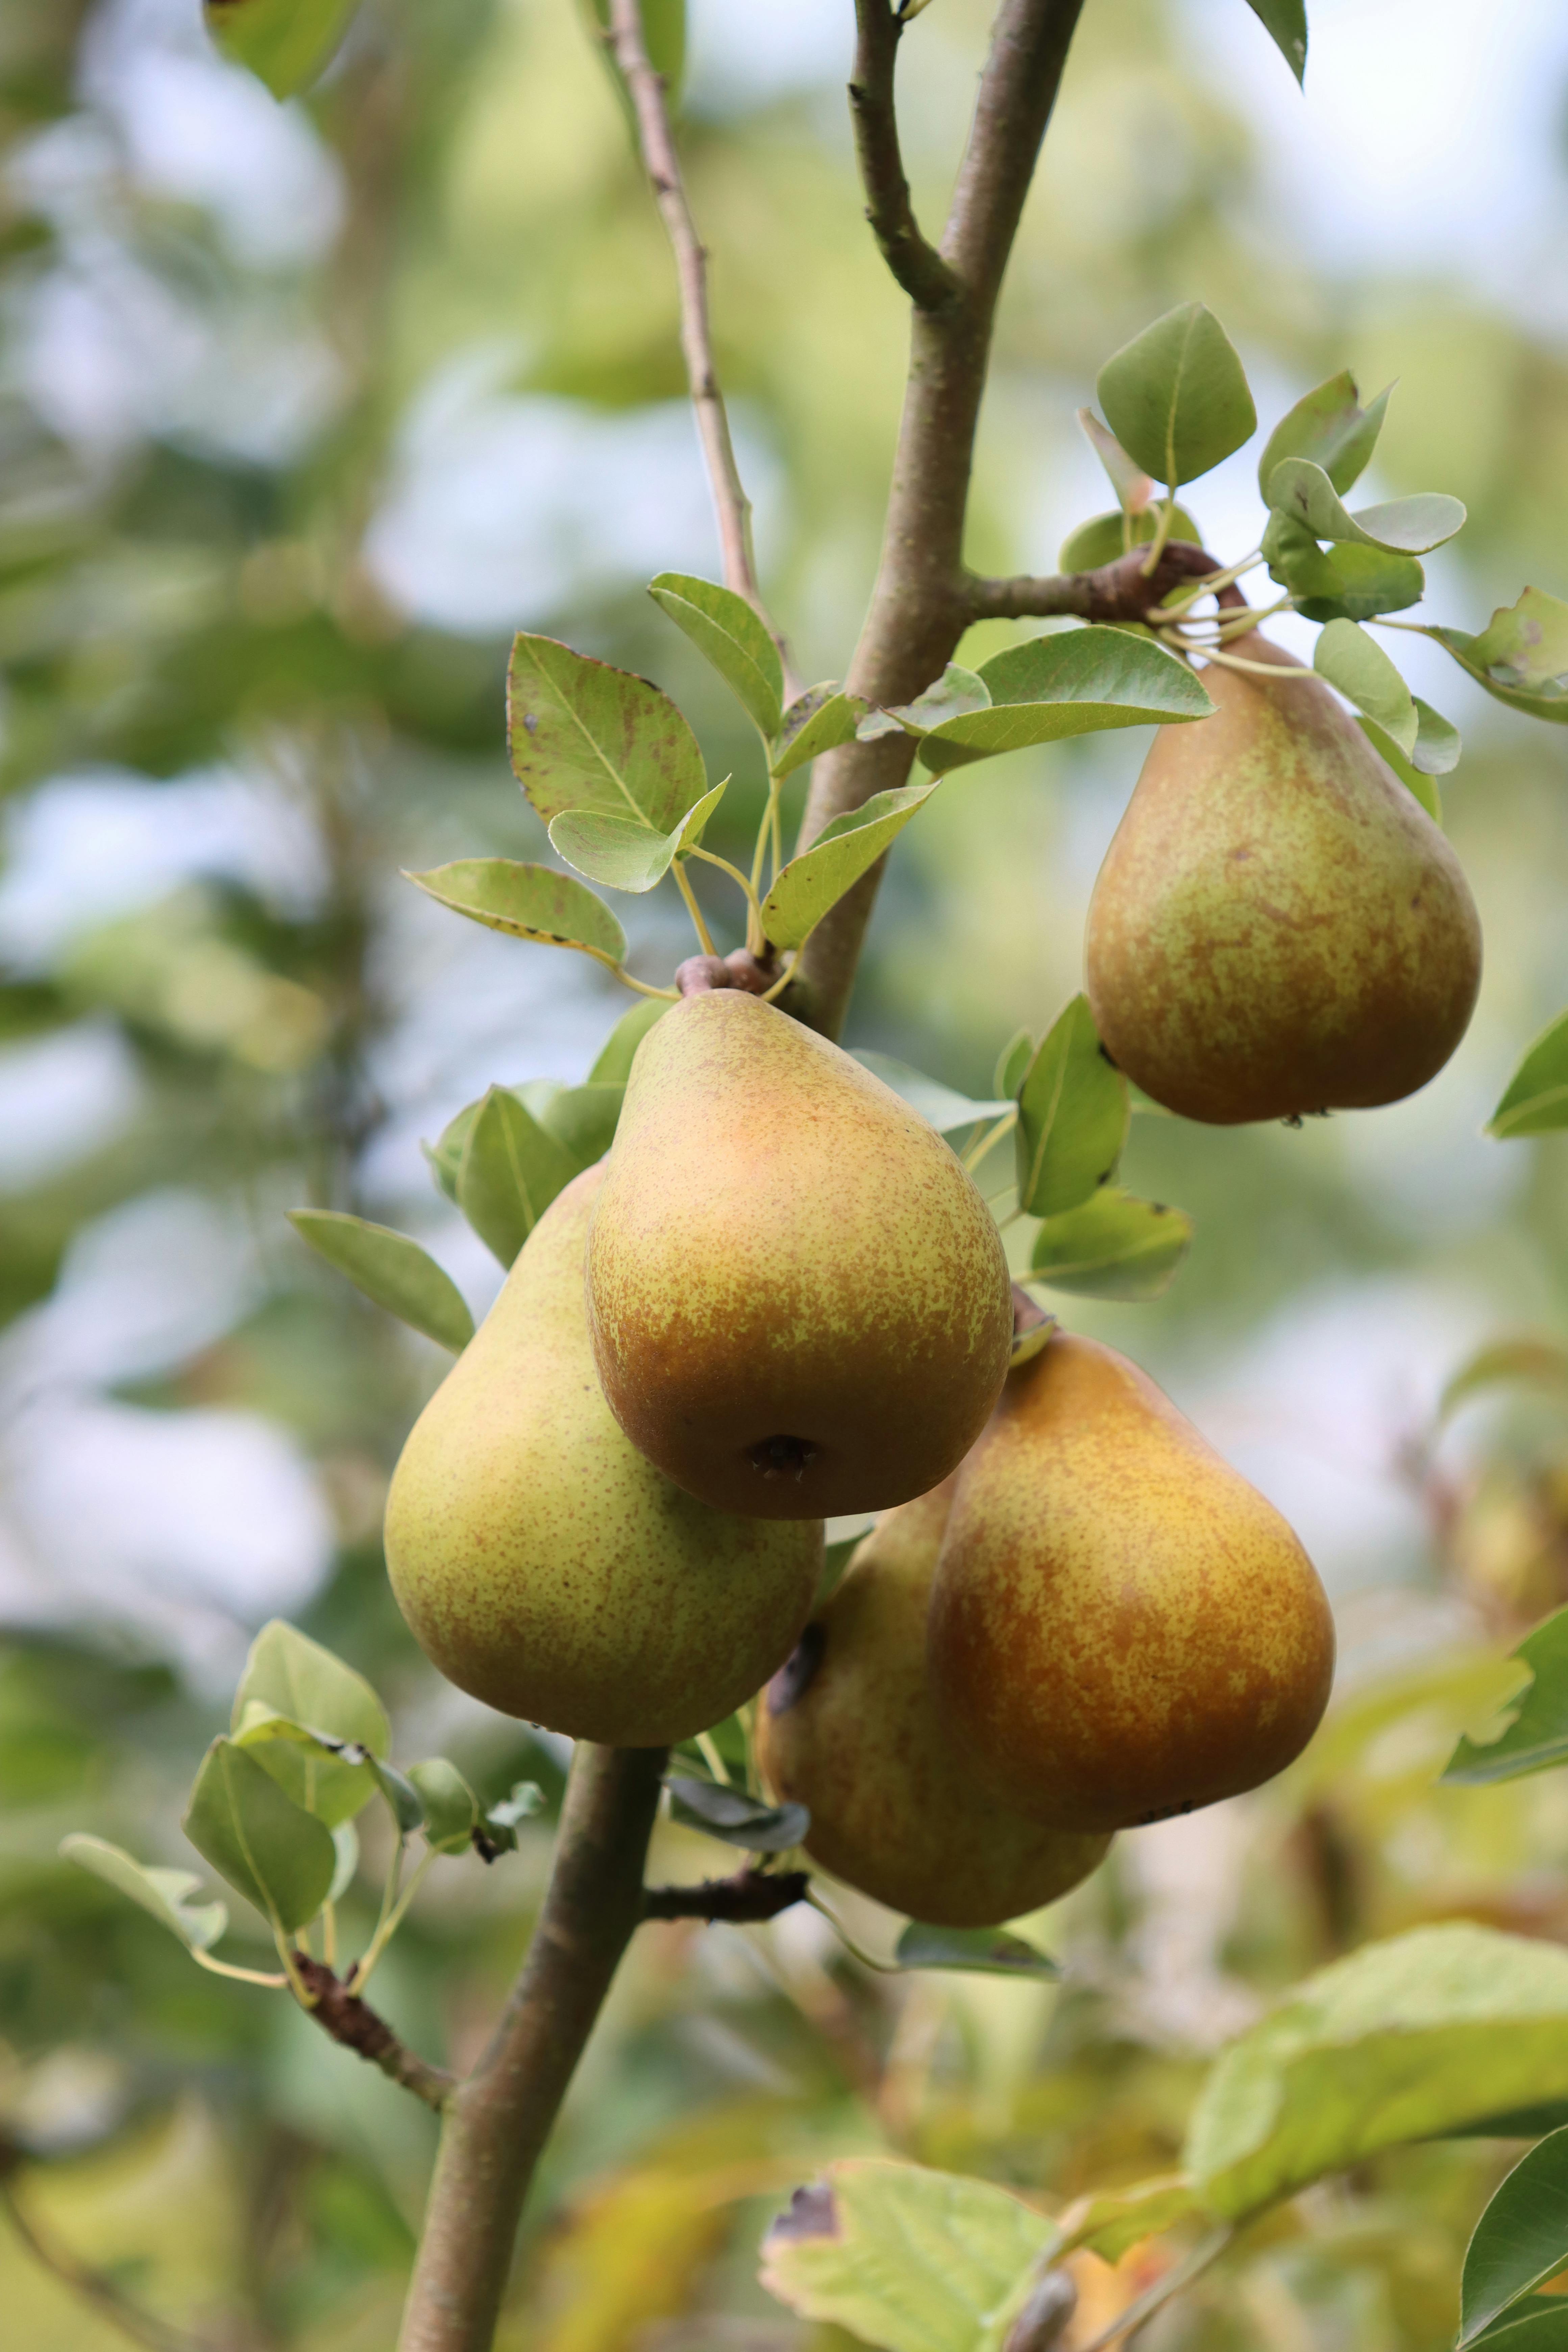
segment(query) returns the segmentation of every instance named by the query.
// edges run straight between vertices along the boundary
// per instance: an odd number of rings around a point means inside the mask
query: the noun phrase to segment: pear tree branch
[[[1145,551],[1141,547],[1106,565],[1087,572],[1063,575],[992,579],[966,575],[963,583],[970,620],[1068,615],[1097,624],[1152,623],[1162,617],[1156,610],[1169,593],[1221,570],[1219,560],[1195,545],[1173,541],[1166,545],[1152,575],[1144,573]],[[1223,607],[1240,607],[1246,602],[1236,583],[1228,579],[1216,589],[1216,602]]]
[[[749,1867],[727,1878],[701,1882],[694,1886],[670,1886],[646,1890],[643,1916],[651,1919],[700,1918],[709,1922],[748,1923],[770,1920],[808,1896],[809,1878],[805,1871],[771,1873]]]
[[[975,437],[1000,289],[1083,0],[1000,0],[967,143],[938,252],[955,290],[936,308],[914,301],[910,322],[910,363],[876,586],[847,682],[849,690],[880,705],[907,701],[939,676],[968,625],[988,609],[963,565],[963,541]],[[840,1029],[881,870],[877,866],[819,922],[802,954],[800,980],[784,999],[788,1010],[830,1036]],[[804,847],[835,817],[858,808],[877,792],[903,783],[914,756],[910,739],[901,735],[845,746],[816,761],[800,835]],[[885,202],[885,145],[872,150],[868,196],[874,221]],[[994,596],[1005,609],[1038,609],[1045,604],[1045,582]],[[861,0],[862,34],[871,1]]]
[[[605,1748],[579,1741],[574,1755],[548,1887],[527,1957],[488,2048],[470,2074],[446,2096],[439,2148],[397,2352],[490,2352],[521,2213],[532,2173],[623,1953],[644,1913],[643,1869],[667,1759],[665,1749]]]
[[[916,219],[903,163],[894,101],[894,65],[906,18],[889,0],[857,0],[858,41],[849,96],[859,170],[867,197],[867,217],[891,275],[918,308],[938,311],[957,297],[960,288],[953,271],[924,236]]]
[[[330,2037],[380,2068],[382,2072],[439,2113],[455,2087],[457,2078],[420,2058],[402,2042],[384,2021],[325,1964],[297,1949],[292,1956],[296,1971],[312,1999],[309,2013]]]
[[[707,252],[700,240],[688,198],[671,121],[665,81],[648,58],[639,0],[609,0],[608,44],[631,98],[637,121],[639,149],[675,260],[679,301],[680,338],[691,401],[707,467],[720,535],[725,584],[746,599],[773,635],[788,667],[784,641],[766,610],[757,581],[752,527],[752,505],[742,480],[714,359],[707,289]]]

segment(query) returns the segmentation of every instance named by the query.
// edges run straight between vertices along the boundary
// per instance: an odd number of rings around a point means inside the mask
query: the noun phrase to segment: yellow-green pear
[[[538,1223],[484,1323],[414,1425],[393,1478],[386,1511],[386,1559],[395,1597],[422,1648],[448,1680],[501,1712],[603,1744],[650,1748],[687,1738],[720,1720],[756,1690],[788,1653],[810,1609],[822,1566],[822,1528],[806,1523],[780,1526],[715,1513],[670,1484],[624,1436],[604,1402],[594,1366],[584,1301],[584,1251],[592,1203],[603,1179],[603,1162],[569,1183]]]
[[[590,1320],[604,1392],[623,1429],[671,1479],[714,1507],[787,1519],[883,1508],[931,1489],[955,1466],[985,1423],[1004,1381],[1013,1327],[1008,1272],[995,1222],[953,1153],[929,1124],[846,1053],[755,997],[734,989],[690,995],[662,1018],[638,1047],[588,1242]]]
[[[1111,1830],[1192,1810],[1264,1782],[1295,1759],[1319,1724],[1330,1694],[1335,1643],[1328,1601],[1310,1561],[1280,1514],[1216,1454],[1140,1369],[1106,1346],[1061,1334],[1010,1376],[997,1413],[959,1473],[934,1579],[929,1625],[931,1684],[939,1717],[959,1754],[996,1798],[1030,1817],[1076,1830]]]
[[[993,1927],[1052,1901],[1087,1876],[1104,1856],[1110,1837],[1046,1828],[997,1805],[973,1785],[933,1715],[927,1680],[927,1612],[939,1549],[952,1497],[951,1479],[940,1490],[887,1513],[858,1549],[845,1577],[766,1691],[757,1715],[757,1750],[763,1775],[777,1797],[806,1804],[812,1816],[805,1848],[826,1870],[891,1907],[935,1926]]]
[[[1086,931],[1087,989],[1100,1038],[1118,1066],[1160,1103],[1194,1120],[1228,1124],[1384,1104],[1414,1093],[1444,1066],[1466,1030],[1479,990],[1481,948],[1479,920],[1463,873],[1445,837],[1326,687],[1311,677],[1271,678],[1208,665],[1202,677],[1217,710],[1208,720],[1160,729],[1095,885]],[[1252,635],[1237,648],[1249,662],[1289,666],[1289,656]]]

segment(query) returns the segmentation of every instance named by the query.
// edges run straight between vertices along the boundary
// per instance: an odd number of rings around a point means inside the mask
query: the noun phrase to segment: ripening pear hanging
[[[1013,1328],[1009,1278],[1001,1240],[984,1202],[948,1146],[925,1120],[838,1047],[746,992],[723,989],[685,998],[652,1028],[637,1051],[588,1244],[590,1321],[604,1393],[626,1433],[672,1480],[714,1507],[784,1519],[883,1508],[931,1489],[954,1467],[985,1423],[1004,1380]]]
[[[1208,665],[1202,677],[1217,711],[1205,721],[1160,729],[1094,887],[1086,933],[1087,991],[1100,1034],[1113,1061],[1158,1102],[1194,1120],[1230,1124],[1389,1103],[1419,1089],[1445,1065],[1466,1030],[1479,990],[1481,948],[1479,920],[1463,873],[1443,835],[1335,698],[1315,677],[1267,678]],[[1244,641],[1247,659],[1286,665],[1290,657],[1253,635]]]
[[[777,1797],[806,1804],[812,1816],[805,1849],[824,1869],[891,1907],[933,1926],[993,1927],[1051,1902],[1086,1877],[1105,1855],[1110,1839],[1049,1829],[1004,1809],[976,1790],[933,1714],[927,1682],[927,1617],[931,1589],[953,1488],[951,1481],[886,1515],[858,1547],[840,1584],[804,1633],[795,1654],[771,1682],[757,1712],[757,1753],[765,1779]]]
[[[823,1559],[820,1525],[773,1525],[715,1513],[673,1486],[625,1438],[605,1403],[594,1367],[584,1302],[584,1257],[589,1214],[603,1177],[603,1162],[568,1184],[531,1234],[488,1318],[414,1426],[394,1475],[386,1509],[386,1559],[395,1597],[421,1646],[447,1679],[501,1712],[603,1744],[653,1748],[693,1735],[721,1719],[757,1689],[788,1653],[811,1607]]]
[[[1138,1367],[1096,1341],[1060,1334],[1011,1375],[996,1414],[959,1473],[934,1580],[929,1625],[931,1684],[939,1717],[961,1757],[997,1801],[1037,1820],[1079,1831],[1109,1831],[1194,1809],[1265,1782],[1299,1755],[1321,1718],[1331,1684],[1335,1641],[1328,1601],[1309,1558],[1279,1513],[1210,1447]]]

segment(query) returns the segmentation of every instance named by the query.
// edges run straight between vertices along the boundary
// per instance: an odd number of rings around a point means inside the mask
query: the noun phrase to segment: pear
[[[655,1748],[689,1737],[721,1719],[760,1686],[790,1650],[809,1611],[820,1575],[823,1530],[814,1524],[771,1525],[715,1513],[668,1483],[624,1436],[605,1403],[595,1371],[584,1302],[584,1256],[591,1207],[604,1177],[602,1162],[570,1182],[538,1223],[483,1324],[415,1424],[390,1485],[385,1531],[387,1566],[398,1604],[423,1649],[447,1679],[501,1712],[603,1744]]]
[[[840,1585],[806,1628],[795,1654],[771,1683],[757,1713],[757,1753],[765,1778],[778,1797],[805,1803],[812,1813],[805,1851],[832,1874],[891,1907],[931,1924],[956,1927],[994,1926],[1052,1901],[1085,1877],[1105,1855],[1110,1837],[1058,1831],[1019,1817],[977,1792],[931,1711],[926,1664],[928,1603],[954,1482],[889,1512],[858,1547]]]
[[[1060,1333],[1010,1377],[997,1413],[959,1473],[932,1590],[929,1625],[931,1681],[936,1709],[957,1751],[997,1800],[1033,1818],[1077,1831],[1109,1831],[1191,1810],[1262,1783],[1296,1758],[1319,1723],[1329,1696],[1335,1651],[1331,1616],[1321,1582],[1294,1533],[1269,1503],[1217,1455],[1141,1370],[1108,1347]]]
[[[684,998],[638,1046],[588,1243],[589,1302],[595,1359],[609,1406],[630,1438],[672,1480],[712,1507],[778,1519],[882,1509],[930,1490],[954,1468],[986,1422],[1005,1379],[1013,1323],[1003,1243],[982,1197],[938,1133],[877,1078],[832,1044],[748,993],[722,989]]]
[[[1160,729],[1094,887],[1085,936],[1088,995],[1102,1042],[1115,1063],[1160,1104],[1194,1120],[1228,1125],[1387,1103],[1413,1093],[1442,1068],[1466,1030],[1479,990],[1481,949],[1479,919],[1460,866],[1441,834],[1336,698],[1314,677],[1268,678],[1208,665],[1202,677],[1217,711],[1206,721]],[[1289,656],[1249,635],[1245,657],[1267,664],[1289,663]]]

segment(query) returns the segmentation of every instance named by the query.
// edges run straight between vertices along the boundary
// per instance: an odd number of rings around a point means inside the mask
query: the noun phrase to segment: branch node
[[[297,1949],[291,1956],[300,1978],[313,1999],[309,2012],[330,2037],[370,2062],[437,2111],[456,2086],[456,2078],[424,2061],[405,2046],[382,2018],[325,1964]]]

